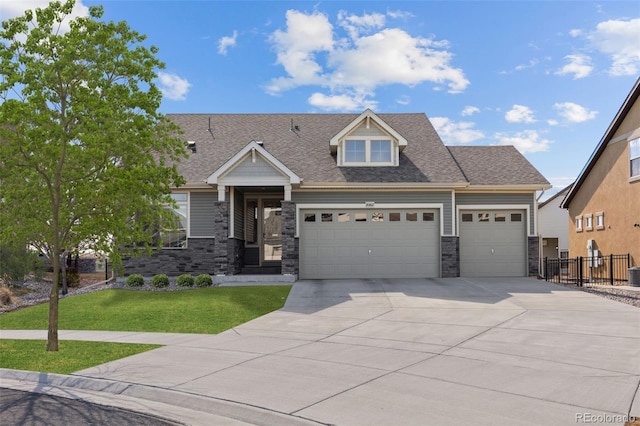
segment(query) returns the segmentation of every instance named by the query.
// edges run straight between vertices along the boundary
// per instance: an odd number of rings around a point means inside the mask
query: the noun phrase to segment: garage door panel
[[[413,210],[414,213],[420,212],[417,221],[410,222],[406,220],[405,211],[400,209],[394,210],[381,209],[356,211],[338,210],[315,211],[317,218],[322,217],[322,213],[333,213],[334,222],[301,222],[300,231],[300,278],[381,278],[410,277],[439,277],[440,259],[440,230],[437,211],[428,210],[435,221],[422,221],[422,209]],[[401,217],[401,221],[391,221],[389,213],[394,212],[394,219]],[[356,212],[358,217],[366,217],[366,221],[355,222]],[[337,221],[339,216],[344,221]],[[319,269],[316,265],[324,266]]]
[[[522,220],[525,214],[523,210],[493,211],[465,211],[461,213],[459,230],[460,236],[460,264],[462,276],[526,276],[527,249],[526,244],[526,222]],[[469,220],[471,214],[472,220]]]

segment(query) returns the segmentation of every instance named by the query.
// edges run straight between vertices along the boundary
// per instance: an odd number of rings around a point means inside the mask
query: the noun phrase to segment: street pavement
[[[623,424],[632,417],[640,417],[640,309],[590,294],[528,278],[442,279],[297,281],[283,309],[217,335],[194,335],[111,332],[61,331],[60,339],[164,344],[161,348],[77,372],[67,376],[0,370],[0,387],[65,395],[196,425],[215,424],[454,425],[472,423],[476,425],[556,425],[591,423]],[[0,331],[1,338],[46,338],[46,331]]]
[[[0,389],[0,417],[4,425],[105,425],[150,426],[165,426],[178,425],[178,423],[143,414],[123,410],[119,408],[99,405],[76,399],[65,398],[41,393],[27,392],[10,389]]]

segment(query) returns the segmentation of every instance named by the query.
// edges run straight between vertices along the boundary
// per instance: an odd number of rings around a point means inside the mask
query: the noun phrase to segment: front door
[[[282,258],[282,236],[281,232],[282,228],[282,212],[280,200],[268,200],[264,199],[262,205],[262,248],[263,262],[280,262]]]

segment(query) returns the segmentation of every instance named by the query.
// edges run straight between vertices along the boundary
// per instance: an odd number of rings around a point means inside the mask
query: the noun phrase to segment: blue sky
[[[161,111],[168,113],[362,112],[367,107],[377,113],[396,112],[425,112],[447,145],[515,145],[554,186],[544,198],[572,182],[580,172],[640,73],[640,2],[538,1],[407,2],[349,1],[292,2],[286,1],[82,1],[74,13],[86,15],[86,6],[101,4],[105,7],[104,20],[127,21],[132,28],[148,36],[148,43],[160,48],[159,56],[166,64],[157,81],[165,94]],[[20,13],[26,8],[46,5],[44,0],[3,0],[0,9],[2,20]]]

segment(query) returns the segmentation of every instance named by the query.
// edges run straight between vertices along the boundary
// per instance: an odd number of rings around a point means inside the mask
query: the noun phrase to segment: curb
[[[79,376],[5,369],[0,369],[0,387],[39,393],[61,396],[134,411],[190,425],[209,425],[214,424],[270,426],[274,424],[288,426],[315,426],[324,424],[315,421],[280,412],[236,402],[179,391],[123,382]]]

